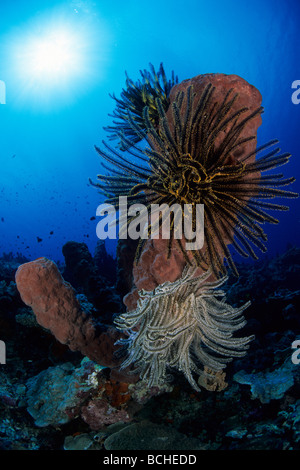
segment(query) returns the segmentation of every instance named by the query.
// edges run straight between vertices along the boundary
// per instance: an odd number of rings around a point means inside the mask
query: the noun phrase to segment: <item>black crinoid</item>
[[[161,99],[156,98],[156,106],[159,116],[159,124],[157,128],[150,117],[150,109],[147,105],[143,110],[143,120],[146,130],[142,131],[134,114],[128,113],[128,122],[132,135],[136,135],[136,140],[145,138],[146,146],[142,149],[126,137],[121,126],[120,132],[116,132],[128,152],[117,151],[104,142],[104,149],[95,148],[103,160],[103,167],[110,173],[98,175],[99,183],[94,183],[107,198],[106,202],[114,205],[117,210],[120,196],[127,196],[128,204],[142,203],[150,210],[150,204],[180,205],[184,216],[184,204],[204,204],[204,234],[205,244],[203,249],[186,252],[185,247],[186,238],[178,239],[174,236],[176,228],[174,222],[176,215],[172,218],[169,251],[175,242],[188,261],[192,256],[198,265],[206,269],[211,268],[218,277],[225,273],[224,258],[234,273],[238,274],[227,245],[231,244],[241,256],[258,258],[252,246],[266,252],[265,242],[267,237],[260,224],[267,222],[273,224],[279,222],[265,210],[289,210],[286,206],[267,201],[276,197],[294,198],[299,195],[281,188],[295,181],[293,177],[284,178],[282,174],[273,172],[263,176],[263,172],[282,166],[289,161],[290,153],[281,153],[276,139],[247,154],[243,153],[243,144],[256,137],[244,137],[240,134],[250,121],[262,113],[262,107],[250,113],[247,107],[233,112],[233,104],[238,97],[231,88],[221,102],[214,102],[214,87],[209,83],[196,103],[192,85],[185,92],[179,91],[171,105],[167,117]],[[242,155],[239,160],[232,159],[231,155],[239,149]],[[137,261],[145,240],[141,238],[137,252]],[[222,132],[223,140],[216,146],[216,140]]]
[[[119,120],[113,122],[115,126],[108,126],[103,129],[110,134],[109,140],[119,139],[119,146],[122,150],[126,149],[128,145],[118,137],[121,131],[128,140],[134,144],[140,140],[140,136],[135,131],[132,127],[129,121],[129,114],[137,127],[141,130],[145,130],[145,125],[143,115],[144,108],[147,107],[149,118],[155,128],[159,122],[159,115],[156,100],[159,99],[162,107],[167,110],[169,103],[169,96],[171,88],[178,83],[178,77],[173,74],[168,81],[162,62],[157,72],[152,64],[149,63],[150,71],[145,70],[140,70],[141,78],[136,82],[130,79],[126,72],[126,89],[122,90],[120,99],[113,95],[110,96],[116,101],[116,108],[111,116]]]

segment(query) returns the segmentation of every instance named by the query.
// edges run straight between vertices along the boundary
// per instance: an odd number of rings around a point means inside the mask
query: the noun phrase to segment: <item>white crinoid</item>
[[[194,389],[200,390],[194,378],[193,373],[203,376],[208,369],[214,374],[220,372],[232,358],[244,356],[253,336],[238,338],[233,336],[235,331],[243,327],[246,323],[242,313],[249,306],[250,301],[238,308],[234,308],[226,303],[224,290],[217,289],[227,280],[227,276],[214,282],[207,281],[211,274],[209,271],[199,276],[195,276],[196,267],[185,269],[181,278],[174,282],[166,282],[160,285],[152,291],[140,290],[137,308],[133,311],[121,314],[114,320],[118,329],[127,333],[128,337],[120,342],[126,343],[128,355],[122,366],[124,368],[134,364],[142,380],[147,380],[149,387],[161,385],[169,379],[169,369],[175,368],[183,373]],[[200,370],[201,364],[205,370]]]

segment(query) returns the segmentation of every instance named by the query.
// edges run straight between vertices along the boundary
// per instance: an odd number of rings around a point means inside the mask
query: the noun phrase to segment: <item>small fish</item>
[[[89,219],[92,221],[96,219],[96,218],[97,217],[93,216]]]
[[[37,238],[36,236],[37,240],[38,243],[42,242],[42,238],[38,237]]]

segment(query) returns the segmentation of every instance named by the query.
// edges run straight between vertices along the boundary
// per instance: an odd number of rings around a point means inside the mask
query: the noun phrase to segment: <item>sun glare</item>
[[[32,109],[45,110],[61,107],[77,100],[90,90],[97,84],[101,83],[108,57],[109,34],[107,29],[101,20],[97,17],[89,15],[61,12],[55,10],[38,15],[19,27],[15,28],[6,39],[8,46],[6,67],[10,74],[9,86],[16,106],[28,106]]]
[[[28,52],[30,60],[28,65],[31,69],[34,76],[40,77],[63,76],[67,74],[71,74],[76,70],[78,58],[76,52],[76,42],[72,36],[66,33],[55,33],[50,36],[37,41],[31,44],[31,48]]]
[[[81,51],[82,47],[82,39],[74,33],[68,31],[54,30],[45,34],[31,38],[23,45],[20,54],[22,61],[22,66],[23,72],[32,82],[42,81],[46,85],[53,84],[59,81],[63,81],[68,78],[77,78],[77,74],[82,70],[83,62],[84,58]]]

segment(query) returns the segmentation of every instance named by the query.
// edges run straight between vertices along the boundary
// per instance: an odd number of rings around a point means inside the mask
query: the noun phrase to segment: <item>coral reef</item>
[[[231,356],[241,357],[253,335],[241,339],[233,338],[233,332],[245,325],[241,314],[246,306],[233,308],[218,299],[219,293],[213,294],[211,288],[220,286],[228,264],[234,274],[239,274],[228,247],[230,243],[241,256],[257,258],[251,244],[265,252],[266,235],[261,227],[264,222],[278,223],[265,209],[288,210],[285,206],[264,201],[276,197],[295,198],[298,194],[280,189],[293,182],[294,178],[284,178],[282,174],[261,176],[262,172],[276,168],[288,162],[290,153],[279,154],[280,150],[278,146],[263,154],[278,141],[272,141],[256,149],[256,131],[261,122],[261,96],[255,88],[239,77],[220,74],[208,74],[185,81],[178,85],[167,81],[162,66],[157,76],[152,66],[152,74],[142,73],[143,83],[136,86],[128,81],[132,89],[119,100],[116,114],[121,120],[114,129],[129,154],[137,159],[137,163],[105,144],[109,152],[96,148],[98,152],[109,165],[102,164],[111,174],[97,175],[100,182],[95,185],[118,210],[120,196],[125,196],[131,204],[144,203],[147,209],[155,205],[158,209],[155,218],[145,225],[135,254],[136,266],[142,261],[142,268],[132,274],[138,290],[125,299],[126,306],[132,307],[138,302],[135,310],[120,315],[114,322],[127,338],[122,338],[111,324],[112,316],[97,322],[84,305],[85,299],[80,303],[71,285],[66,283],[53,263],[43,258],[20,266],[16,274],[16,282],[23,301],[33,309],[40,324],[51,331],[58,340],[103,365],[116,369],[121,363],[116,344],[121,343],[128,345],[127,358],[122,364],[125,368],[135,365],[142,379],[148,381],[149,386],[162,385],[167,379],[167,369],[175,368],[182,372],[195,389],[199,390],[191,372],[196,372],[203,378],[198,382],[211,390],[221,388],[225,382],[220,373]],[[95,292],[99,291],[99,259],[106,256],[103,246],[98,248],[97,266],[85,244],[69,242],[63,248],[66,264],[64,276],[86,295],[88,301],[99,310],[102,300]],[[198,204],[204,204],[204,246],[192,250],[187,245],[199,229],[196,215]],[[173,209],[167,243],[145,241],[154,232],[161,236],[161,224],[170,205]],[[149,147],[139,149],[127,135],[127,125],[138,140],[145,139]],[[192,234],[182,233],[182,218],[178,220],[178,215],[188,220]],[[192,274],[185,275],[186,265],[197,265]],[[126,217],[126,228],[137,216]],[[152,113],[155,102],[157,119]],[[197,362],[203,364],[203,371],[199,370]],[[144,279],[148,284],[147,293],[144,289]],[[124,283],[131,284],[129,276]],[[162,90],[160,78],[165,86]],[[222,279],[213,284],[214,279]]]
[[[148,239],[152,230],[161,236],[162,211],[155,220],[148,220],[139,242],[119,242],[117,263],[107,255],[103,242],[99,242],[93,257],[84,243],[68,242],[62,247],[66,265],[60,267],[46,257],[33,261],[18,259],[23,264],[0,278],[0,323],[8,353],[6,375],[0,370],[0,444],[1,448],[128,449],[299,449],[299,405],[300,373],[291,359],[291,345],[295,338],[294,328],[299,328],[299,291],[295,279],[299,274],[299,250],[295,248],[256,267],[235,263],[228,245],[244,257],[258,258],[254,249],[266,250],[266,235],[260,225],[279,221],[268,214],[269,210],[288,210],[286,206],[265,201],[277,197],[295,198],[297,194],[281,189],[295,181],[280,174],[262,172],[276,169],[289,161],[290,154],[281,152],[275,140],[256,149],[256,133],[261,121],[261,94],[240,77],[220,74],[206,74],[178,83],[174,76],[168,82],[162,64],[156,74],[154,67],[141,73],[142,79],[135,83],[127,77],[126,86],[116,104],[114,126],[106,128],[112,140],[119,139],[118,151],[105,143],[103,149],[96,147],[106,171],[95,185],[108,202],[119,208],[119,196],[126,196],[130,204],[143,203],[147,209],[153,204],[176,206],[170,220],[170,239]],[[187,245],[195,236],[197,204],[204,204],[204,246],[191,251]],[[177,218],[178,213],[188,220],[193,233],[182,233]],[[239,280],[224,278],[228,268]],[[126,313],[119,300],[125,294]],[[228,283],[226,299],[223,285],[226,279]],[[7,256],[5,262],[14,263],[14,257]],[[136,144],[143,138],[147,146]],[[242,317],[247,306],[247,321]],[[126,222],[136,222],[136,215]]]
[[[82,360],[82,355],[57,342],[53,336],[35,322],[30,308],[24,305],[12,284],[9,289],[11,296],[9,311],[0,310],[1,338],[7,343],[7,364],[0,369],[0,449],[53,450],[58,449],[99,450],[156,448],[163,445],[165,449],[173,449],[180,439],[183,448],[190,449],[251,450],[300,449],[300,412],[299,395],[300,387],[299,366],[291,363],[291,345],[300,329],[300,295],[297,282],[300,272],[300,250],[296,247],[289,247],[286,251],[275,257],[270,257],[254,264],[239,264],[240,279],[229,278],[226,287],[228,301],[237,308],[251,296],[252,303],[247,310],[247,323],[240,331],[243,336],[255,335],[246,356],[237,358],[226,367],[226,387],[216,388],[217,394],[205,389],[199,394],[192,389],[181,373],[173,371],[174,379],[173,384],[151,389],[142,381],[130,385],[112,377],[109,368],[103,369],[91,361]],[[249,385],[236,382],[233,377],[240,371],[245,375],[272,377],[271,373],[289,368],[294,381],[281,397],[272,397],[268,403],[262,403],[260,397],[254,398]],[[51,406],[54,414],[66,397],[72,398],[70,408],[60,408],[61,414],[56,415],[58,420],[63,417],[68,420],[63,424],[53,423],[42,427],[35,425],[35,419],[43,419],[37,413],[34,419],[28,411],[29,402],[34,403],[31,384],[36,384],[35,393],[36,403],[41,405],[40,412],[47,410],[51,421]],[[16,268],[20,262],[0,259],[0,278],[2,265],[7,287],[13,281]],[[41,379],[52,376],[48,389]],[[123,423],[121,412],[131,419]],[[95,410],[95,415],[86,408],[90,404],[94,405],[89,410]],[[111,413],[111,419],[112,425],[107,422]],[[9,295],[4,288],[3,296]],[[55,370],[65,372],[53,374]]]
[[[85,395],[89,393],[93,387],[88,378],[96,371],[102,370],[90,362],[83,361],[81,367],[75,368],[71,363],[67,363],[46,369],[28,380],[26,384],[26,396],[27,410],[34,419],[36,427],[45,427],[50,425],[57,426],[64,424],[70,421],[74,416],[73,410],[79,407]]]
[[[99,430],[105,426],[120,421],[125,422],[133,420],[125,406],[132,397],[128,391],[128,384],[107,379],[104,368],[85,358],[77,368],[70,363],[65,363],[45,370],[28,380],[26,384],[27,389],[26,396],[27,410],[35,421],[35,425],[39,427],[51,426],[58,426],[69,422],[80,416],[85,423],[93,430]]]

